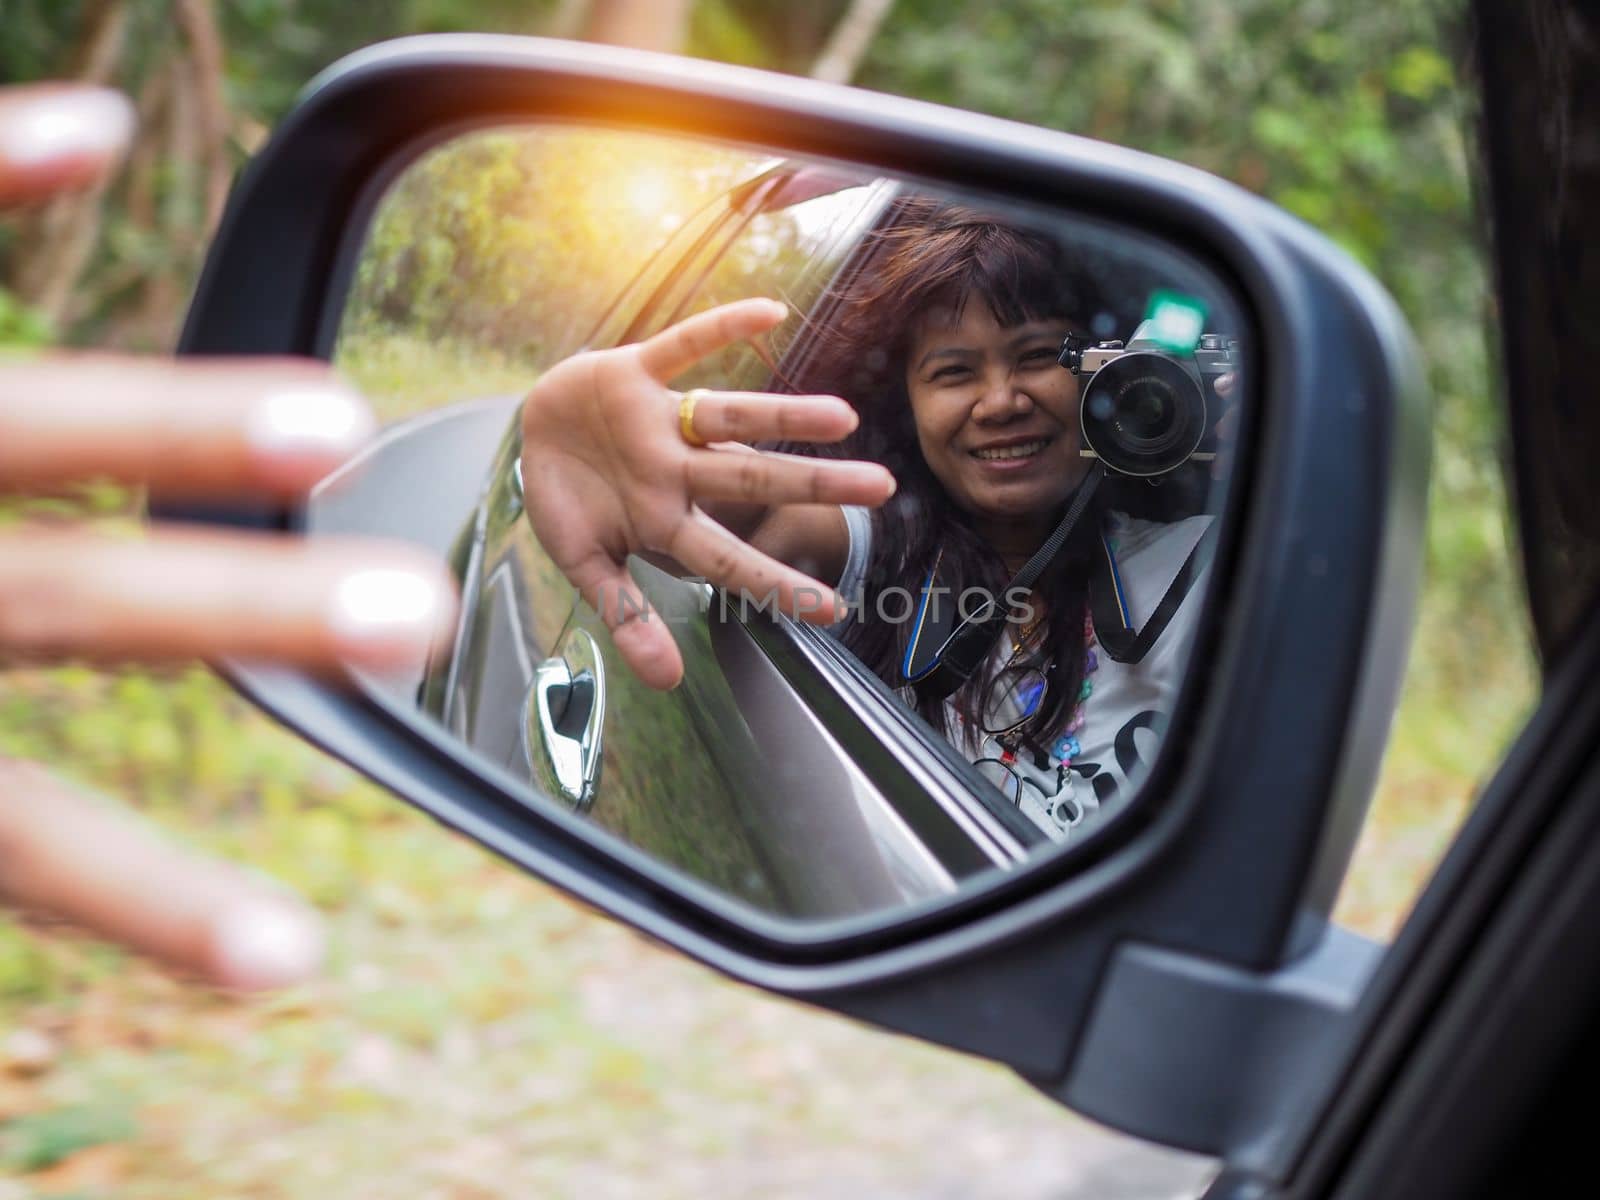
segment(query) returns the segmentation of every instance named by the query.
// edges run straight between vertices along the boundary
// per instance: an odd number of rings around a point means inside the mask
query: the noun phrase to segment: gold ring
[[[693,447],[702,447],[709,444],[695,432],[693,423],[695,408],[699,400],[709,392],[704,388],[693,388],[683,394],[680,400],[678,411],[680,431],[684,441]]]

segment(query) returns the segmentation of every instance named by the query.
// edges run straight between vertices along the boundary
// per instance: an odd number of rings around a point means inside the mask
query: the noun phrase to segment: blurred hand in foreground
[[[227,657],[274,660],[317,671],[341,662],[379,668],[398,664],[450,632],[454,609],[452,584],[432,559],[400,547],[157,526],[130,537],[67,526],[0,527],[0,664],[57,660],[164,662]],[[0,495],[51,493],[86,479],[109,479],[148,487],[154,495],[216,501],[302,493],[350,455],[375,427],[368,409],[320,363],[291,360],[187,361],[61,354],[0,361]],[[34,765],[0,757],[0,902],[66,921],[221,987],[254,990],[293,983],[315,971],[323,948],[319,923],[309,907],[268,882],[166,845],[133,820]],[[120,94],[90,87],[41,85],[0,88],[0,207],[23,205],[96,182],[117,165],[133,132],[132,108]]]

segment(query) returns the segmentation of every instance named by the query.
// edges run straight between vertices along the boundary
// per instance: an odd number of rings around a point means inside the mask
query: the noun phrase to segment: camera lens
[[[1124,474],[1151,476],[1167,473],[1185,461],[1202,439],[1206,422],[1204,396],[1198,381],[1175,359],[1159,353],[1139,352],[1123,355],[1106,364],[1089,380],[1083,400],[1081,417],[1085,444],[1099,455],[1107,466]]]
[[[1115,424],[1130,443],[1153,449],[1170,440],[1177,431],[1173,416],[1177,407],[1171,389],[1163,380],[1150,376],[1143,376],[1130,380],[1117,394],[1115,404]]]

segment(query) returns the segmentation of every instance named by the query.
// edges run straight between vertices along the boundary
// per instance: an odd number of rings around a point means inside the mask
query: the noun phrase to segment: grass
[[[383,421],[392,422],[468,398],[522,394],[536,377],[539,365],[497,349],[442,339],[425,340],[379,330],[342,333],[334,360],[341,373],[373,403]]]

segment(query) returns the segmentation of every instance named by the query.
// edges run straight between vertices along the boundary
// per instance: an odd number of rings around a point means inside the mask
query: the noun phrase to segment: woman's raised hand
[[[877,464],[751,451],[744,443],[765,440],[835,442],[857,428],[857,414],[840,398],[696,390],[691,406],[668,383],[717,349],[773,329],[788,311],[779,301],[752,298],[699,313],[639,344],[577,355],[556,365],[534,386],[524,405],[522,471],[526,506],[536,535],[547,553],[607,624],[624,661],[651,687],[672,688],[682,676],[682,660],[669,628],[651,612],[626,567],[632,553],[664,555],[710,583],[764,600],[773,595],[784,613],[828,623],[841,615],[832,588],[756,549],[706,511],[746,514],[795,503],[880,505],[895,491],[891,473]]]

